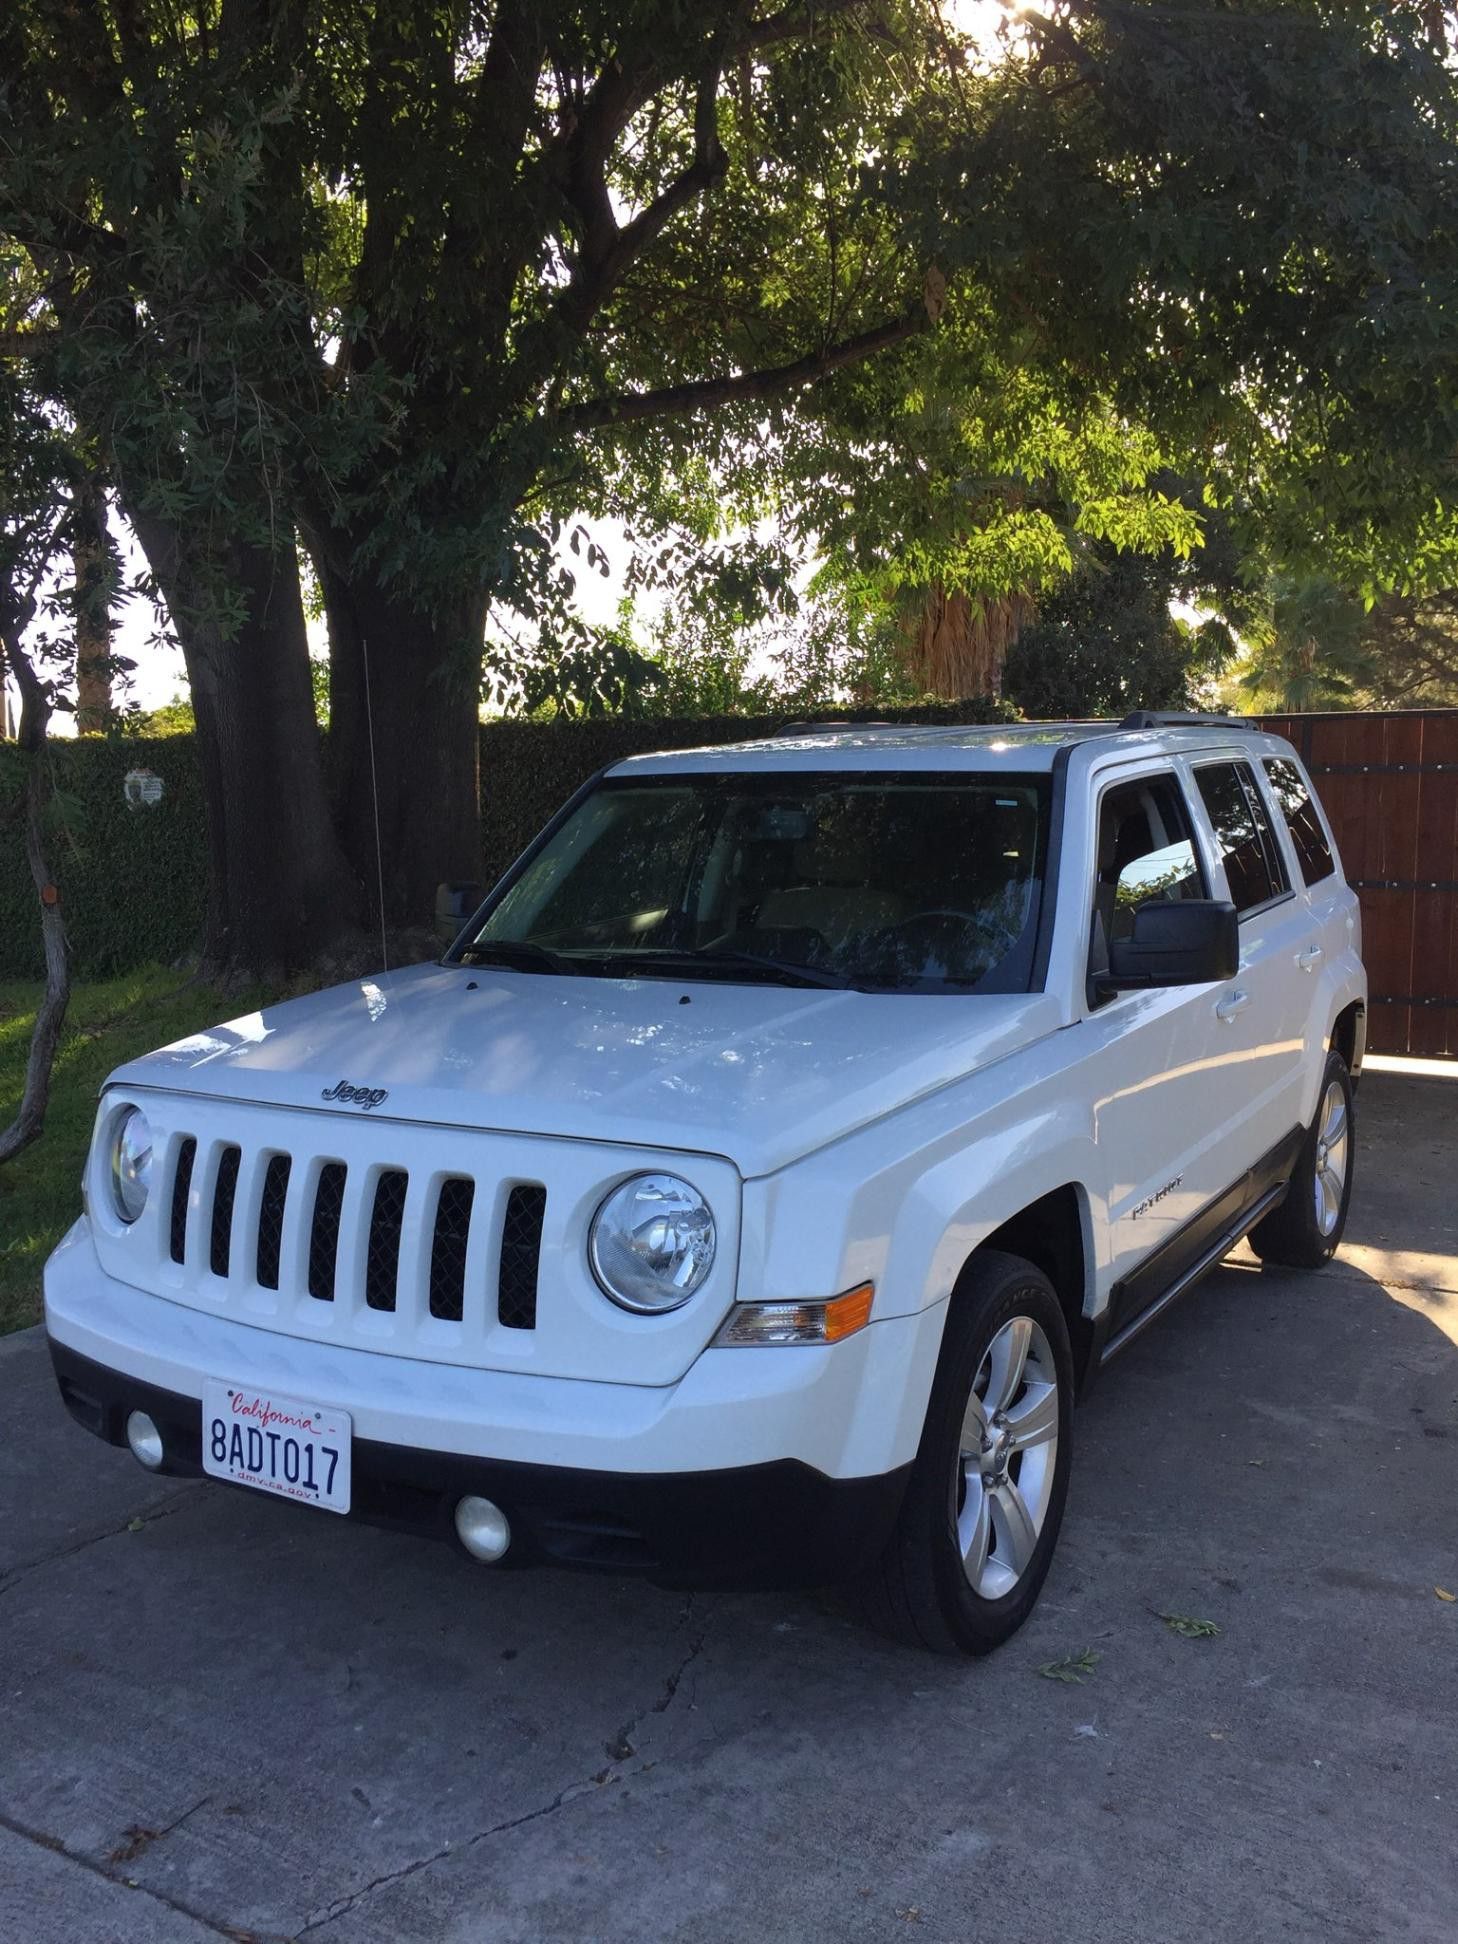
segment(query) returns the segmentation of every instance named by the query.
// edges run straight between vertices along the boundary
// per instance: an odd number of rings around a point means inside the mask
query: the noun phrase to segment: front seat
[[[769,892],[761,901],[756,920],[757,930],[814,931],[834,949],[851,939],[900,921],[909,910],[906,899],[868,883],[868,848],[853,825],[838,819],[795,844],[791,884]]]

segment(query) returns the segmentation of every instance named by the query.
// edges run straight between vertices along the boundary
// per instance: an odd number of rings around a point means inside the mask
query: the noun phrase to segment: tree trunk
[[[1003,668],[1009,650],[1023,627],[1036,618],[1036,604],[1024,594],[988,598],[975,604],[964,594],[933,586],[922,594],[919,606],[902,629],[906,668],[926,693],[951,700],[1000,694]]]
[[[365,887],[370,910],[389,932],[429,926],[441,882],[478,882],[482,867],[479,794],[479,695],[486,596],[482,592],[433,615],[359,577],[345,579],[323,559],[318,565],[330,623],[330,763],[337,829],[349,863]]]
[[[0,632],[0,684],[9,660],[23,699],[17,738],[27,766],[24,787],[25,849],[37,897],[46,971],[45,989],[36,1015],[20,1104],[11,1125],[0,1130],[0,1164],[11,1159],[40,1136],[44,1126],[55,1054],[71,994],[69,956],[60,899],[45,856],[45,821],[52,790],[47,744],[50,708],[46,690],[20,644],[18,631],[8,624]]]
[[[123,488],[123,503],[165,599],[185,657],[197,726],[197,754],[205,794],[209,879],[203,962],[208,977],[272,981],[358,947],[362,896],[332,828],[312,688],[296,556],[235,543],[227,568],[229,584],[242,595],[243,621],[226,635],[199,596],[185,529],[131,502]]]
[[[112,724],[111,617],[107,596],[108,562],[104,493],[93,475],[78,486],[74,502],[75,534],[72,551],[76,602],[75,625],[77,697],[76,729],[79,734],[104,733]]]

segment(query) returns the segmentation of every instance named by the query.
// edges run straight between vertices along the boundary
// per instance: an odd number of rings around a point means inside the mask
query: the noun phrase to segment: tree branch
[[[773,14],[747,24],[745,34],[735,43],[735,54],[755,52],[812,34],[822,23],[861,9],[868,4],[867,0],[810,0],[793,0]]]
[[[653,391],[621,393],[566,406],[559,415],[560,422],[585,429],[629,424],[742,402],[776,398],[910,338],[928,327],[927,309],[920,307],[913,312],[785,365],[661,388]]]
[[[617,224],[606,177],[613,146],[633,117],[655,93],[673,82],[676,55],[659,41],[647,41],[604,66],[571,116],[551,168],[578,221],[581,244],[577,266],[555,309],[556,317],[580,335],[631,267],[681,209],[716,186],[729,166],[719,138],[718,93],[727,64],[749,53],[811,35],[822,25],[863,8],[869,0],[793,0],[778,12],[755,22],[746,0],[717,0],[717,17],[699,48],[694,107],[694,155],[688,166],[629,224]],[[565,107],[568,91],[558,82]]]
[[[58,326],[16,327],[0,328],[0,358],[26,359],[39,356],[59,342],[63,334]]]
[[[716,101],[723,68],[716,57],[700,74],[695,91],[693,161],[631,221],[620,226],[613,215],[606,179],[604,154],[594,151],[580,152],[569,176],[571,198],[584,219],[583,243],[578,268],[559,304],[560,316],[580,333],[616,287],[629,267],[651,244],[680,210],[715,186],[727,171],[728,161],[719,139]]]

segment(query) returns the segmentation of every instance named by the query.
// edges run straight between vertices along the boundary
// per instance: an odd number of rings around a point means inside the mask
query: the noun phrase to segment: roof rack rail
[[[780,737],[811,735],[828,731],[870,729],[892,729],[908,725],[885,719],[863,720],[840,718],[841,719],[799,720],[783,724],[772,732],[773,736]]]
[[[1127,715],[1117,726],[1122,731],[1147,730],[1170,727],[1237,727],[1248,729],[1251,725],[1250,719],[1230,714],[1136,710]]]

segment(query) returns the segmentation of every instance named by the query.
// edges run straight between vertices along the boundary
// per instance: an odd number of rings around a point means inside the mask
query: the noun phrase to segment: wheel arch
[[[1366,1008],[1363,1000],[1355,999],[1339,1011],[1333,1023],[1329,1039],[1330,1047],[1341,1054],[1355,1085],[1360,1075],[1366,1044]]]
[[[984,1237],[964,1263],[958,1287],[983,1251],[994,1250],[1026,1259],[1050,1279],[1063,1310],[1073,1350],[1075,1384],[1081,1394],[1096,1359],[1096,1327],[1088,1313],[1094,1289],[1091,1211],[1087,1194],[1081,1183],[1067,1182],[1033,1200]]]

